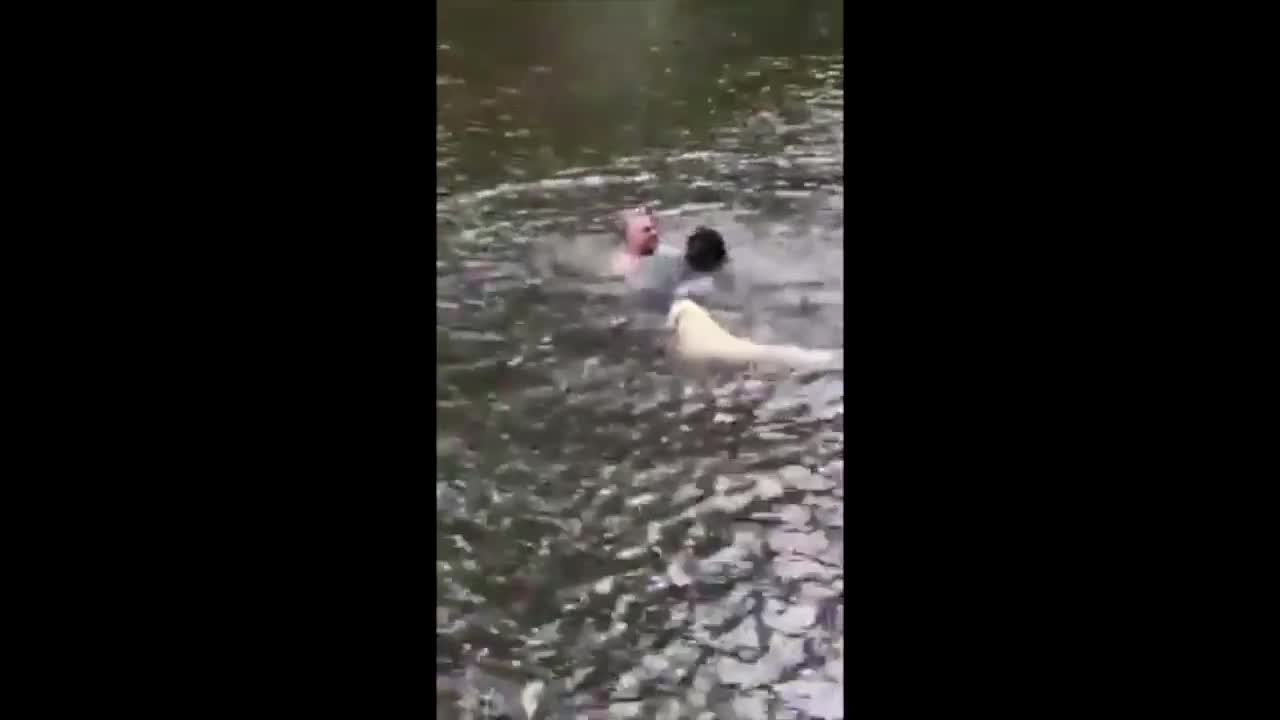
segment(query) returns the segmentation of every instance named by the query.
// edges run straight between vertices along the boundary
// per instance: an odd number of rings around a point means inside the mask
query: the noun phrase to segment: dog
[[[780,370],[791,369],[797,370],[816,369],[836,363],[838,351],[802,348],[797,346],[761,344],[733,335],[719,325],[703,307],[688,298],[680,298],[673,303],[667,316],[667,326],[672,332],[668,347],[669,353],[679,362],[697,369],[705,377],[708,370],[716,368]]]

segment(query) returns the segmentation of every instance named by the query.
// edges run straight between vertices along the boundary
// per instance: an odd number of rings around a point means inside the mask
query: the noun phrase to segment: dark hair
[[[688,238],[685,256],[686,263],[694,270],[700,272],[712,272],[722,266],[727,259],[727,253],[723,239],[717,231],[704,227],[698,227]]]

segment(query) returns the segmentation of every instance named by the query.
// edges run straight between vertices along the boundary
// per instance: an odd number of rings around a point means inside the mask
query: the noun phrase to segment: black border
[[[58,634],[96,661],[81,684],[89,696],[148,706],[419,712],[430,699],[431,395],[431,213],[431,17],[423,13],[354,16],[313,14],[173,17],[145,32],[122,17],[79,20],[77,53],[45,68],[74,98],[61,107],[82,132],[51,131],[76,192],[68,202],[85,240],[66,270],[77,285],[70,355],[93,372],[60,374],[86,423],[70,442],[84,470],[109,481],[85,489],[68,511],[76,540],[51,552],[72,567],[90,614],[67,613]],[[1128,19],[941,17],[879,18],[846,14],[848,126],[848,358],[863,387],[849,396],[849,514],[849,712],[889,713],[907,707],[1095,707],[1134,666],[1169,668],[1152,654],[1165,561],[1138,553],[1168,525],[1151,515],[1146,477],[1195,454],[1152,441],[1167,424],[1159,352],[1151,352],[1149,296],[1168,287],[1144,272],[1159,224],[1158,116],[1132,82],[1158,44]]]

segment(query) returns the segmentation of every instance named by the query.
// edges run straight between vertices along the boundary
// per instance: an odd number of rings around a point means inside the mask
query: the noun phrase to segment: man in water
[[[665,314],[676,297],[704,296],[718,289],[732,288],[726,273],[721,272],[728,259],[724,240],[716,230],[699,226],[689,237],[683,254],[674,248],[661,246],[656,217],[650,209],[639,208],[622,213],[618,221],[624,245],[612,254],[610,266],[613,274],[622,276],[646,309]]]
[[[632,210],[623,212],[620,217],[620,226],[623,236],[623,247],[614,252],[610,266],[614,274],[626,277],[632,275],[639,269],[642,259],[652,256],[658,249],[660,240],[657,228],[657,220],[651,209],[642,207]]]

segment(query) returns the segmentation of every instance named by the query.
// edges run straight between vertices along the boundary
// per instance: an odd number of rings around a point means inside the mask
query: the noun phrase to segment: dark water
[[[684,231],[700,223],[720,228],[752,289],[744,306],[717,316],[727,327],[756,339],[836,348],[843,343],[843,16],[839,2],[655,2],[441,2],[438,9],[437,320],[437,685],[441,717],[527,717],[522,693],[538,717],[843,717],[843,374],[838,372],[721,384],[711,398],[693,391],[661,354],[661,334],[634,319],[616,282],[567,272],[556,258],[609,247],[608,215],[643,201],[659,210],[664,243],[683,245]]]

